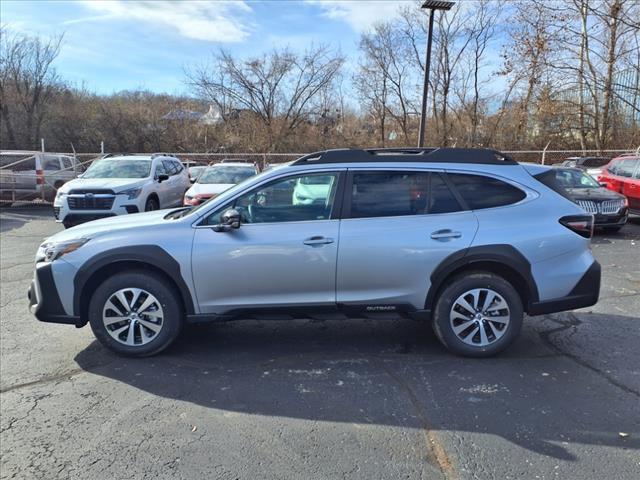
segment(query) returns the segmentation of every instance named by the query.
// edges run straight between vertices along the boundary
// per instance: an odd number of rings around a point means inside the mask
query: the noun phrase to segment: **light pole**
[[[427,99],[429,78],[431,58],[432,40],[433,30],[434,14],[435,10],[449,11],[456,2],[433,0],[426,0],[423,4],[421,8],[430,10],[429,17],[428,35],[426,61],[425,64],[422,103],[420,122],[419,132],[418,147],[423,147],[425,134],[426,120]]]

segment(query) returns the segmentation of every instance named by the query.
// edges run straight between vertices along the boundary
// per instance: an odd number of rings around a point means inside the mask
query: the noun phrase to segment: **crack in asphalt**
[[[372,358],[373,363],[386,372],[389,377],[406,393],[417,415],[424,433],[427,450],[427,457],[430,463],[437,466],[445,479],[452,480],[456,478],[453,465],[446,452],[436,432],[431,427],[424,409],[417,396],[408,383],[398,374],[382,362],[375,358]]]
[[[64,373],[56,374],[57,375],[46,376],[40,379],[28,382],[12,385],[0,390],[0,394],[8,393],[9,392],[28,387],[53,382],[77,375],[84,373],[89,373],[87,370],[80,368],[71,370]]]
[[[539,332],[539,336],[544,343],[550,348],[562,355],[570,359],[579,365],[590,370],[603,378],[609,383],[630,394],[640,398],[640,392],[620,382],[607,373],[592,365],[575,355],[561,348],[551,340],[551,335],[571,329],[576,330],[583,322],[577,318],[573,312],[568,312],[567,315],[570,321],[566,322],[549,315],[545,315],[544,318],[552,322],[560,325],[559,327]]]

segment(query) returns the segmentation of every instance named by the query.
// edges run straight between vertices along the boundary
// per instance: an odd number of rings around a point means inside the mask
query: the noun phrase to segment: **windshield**
[[[81,178],[147,178],[150,174],[151,164],[151,160],[122,160],[104,159],[93,162]]]
[[[248,178],[254,176],[256,172],[254,168],[240,167],[234,167],[228,166],[226,167],[213,167],[206,170],[198,179],[197,183],[204,184],[237,184]]]
[[[565,188],[599,188],[600,186],[598,182],[590,176],[582,171],[572,170],[564,170],[560,169],[556,171],[556,177],[558,184]]]

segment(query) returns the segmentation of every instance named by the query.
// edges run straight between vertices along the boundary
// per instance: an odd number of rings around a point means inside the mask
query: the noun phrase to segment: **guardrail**
[[[25,202],[41,204],[51,204],[56,190],[56,176],[62,172],[74,171],[74,177],[84,171],[94,161],[103,157],[102,153],[30,152],[16,152],[1,150],[0,154],[24,154],[25,158],[0,166],[0,205],[13,204],[19,202]],[[244,160],[257,164],[262,170],[270,165],[292,161],[306,154],[303,153],[214,153],[180,152],[178,153],[167,153],[180,159],[187,167],[199,165],[208,165],[218,163],[224,160],[231,161],[239,161]],[[503,151],[519,162],[525,162],[551,164],[558,163],[567,158],[577,156],[615,157],[625,153],[631,153],[635,150],[547,150],[537,150]],[[36,155],[60,155],[74,158],[73,166],[53,171],[39,172],[32,174],[14,172],[14,168],[24,162],[29,161]],[[29,180],[33,178],[35,189],[35,195],[24,195],[17,186],[19,180]],[[640,148],[635,152],[640,153]]]

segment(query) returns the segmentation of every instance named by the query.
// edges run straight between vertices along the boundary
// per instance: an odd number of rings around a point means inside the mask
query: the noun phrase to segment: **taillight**
[[[37,169],[36,172],[36,184],[39,185],[44,185],[45,183],[44,173],[42,169]]]
[[[572,216],[567,216],[560,218],[559,222],[564,226],[569,229],[581,236],[587,238],[591,238],[593,234],[594,226],[594,219],[592,215],[574,215]]]

